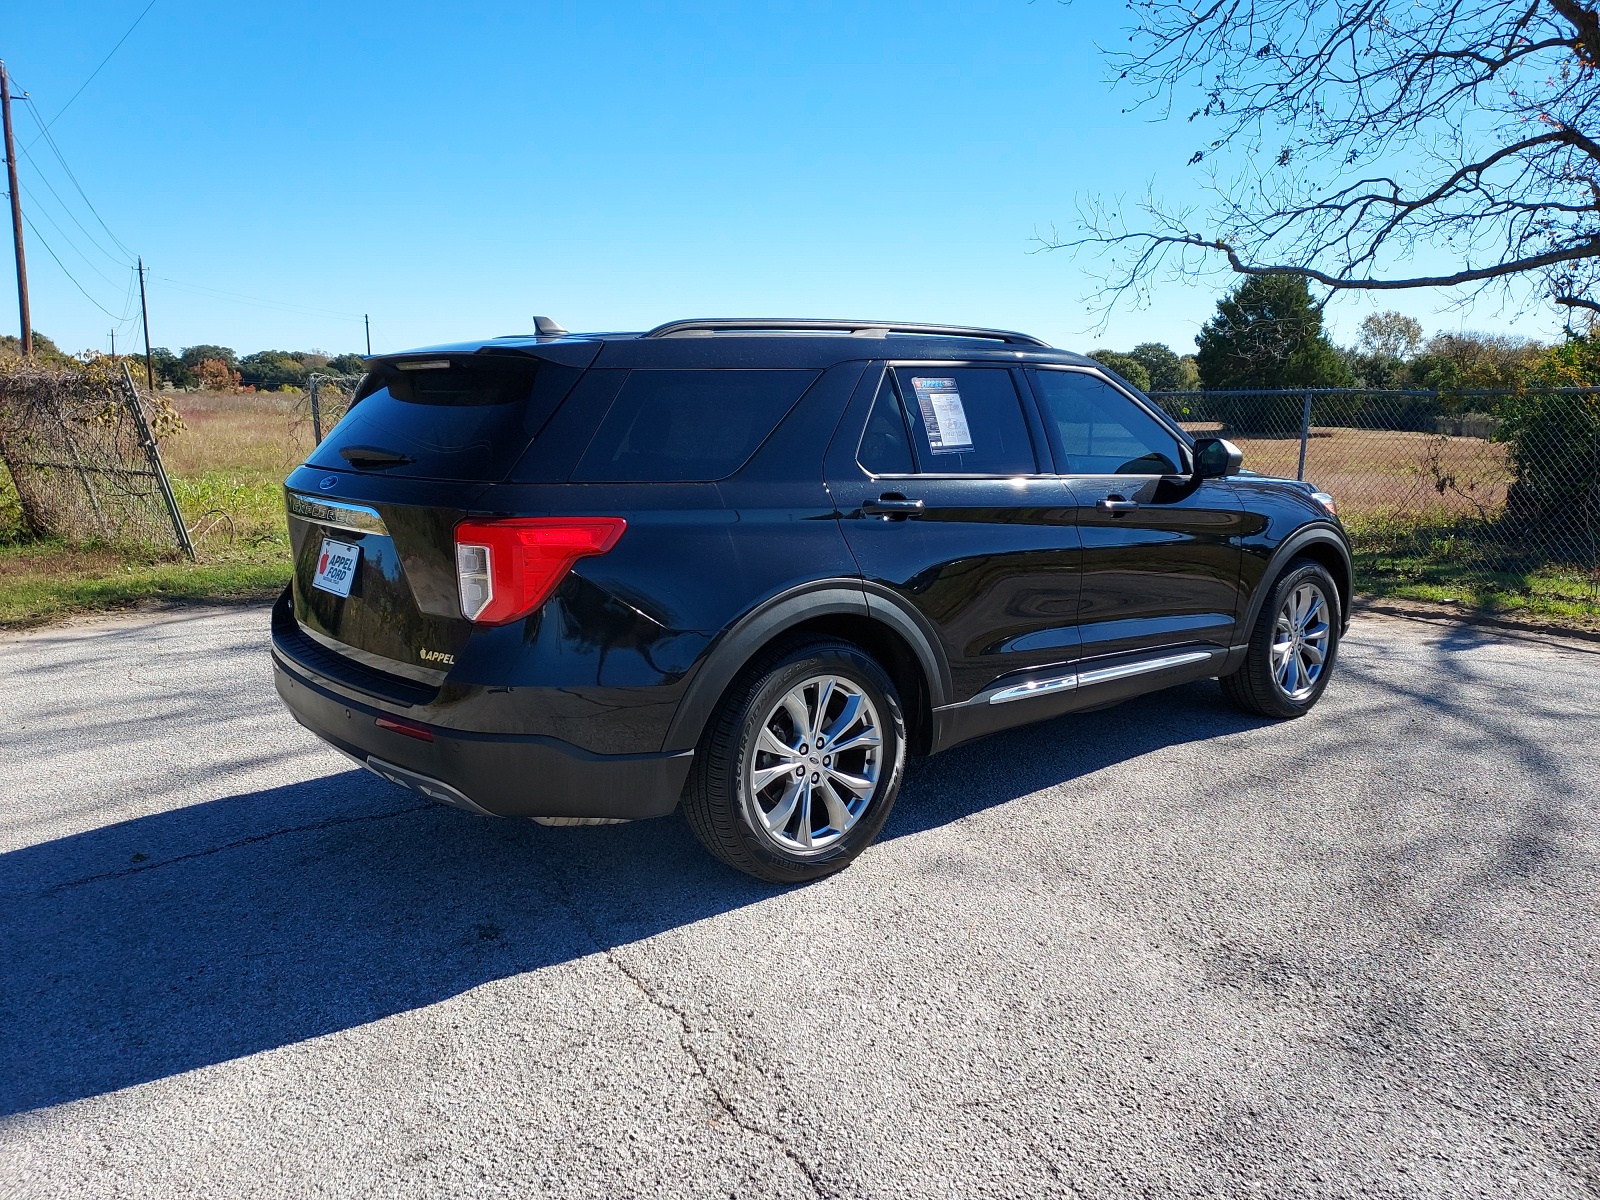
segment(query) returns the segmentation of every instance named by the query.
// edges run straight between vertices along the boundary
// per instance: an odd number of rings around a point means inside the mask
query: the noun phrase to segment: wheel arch
[[[775,643],[808,634],[835,637],[861,647],[887,672],[900,694],[911,753],[927,753],[933,741],[933,710],[945,703],[950,689],[949,669],[921,618],[891,594],[856,580],[812,584],[774,597],[745,616],[716,642],[694,678],[670,724],[664,746],[667,750],[693,749],[729,687],[750,662]]]
[[[1272,588],[1290,562],[1297,558],[1310,558],[1326,568],[1333,579],[1339,594],[1341,634],[1347,630],[1350,622],[1350,607],[1353,594],[1353,565],[1347,541],[1333,525],[1315,524],[1301,528],[1287,538],[1272,555],[1250,602],[1246,620],[1241,627],[1247,636],[1255,627],[1261,608]]]

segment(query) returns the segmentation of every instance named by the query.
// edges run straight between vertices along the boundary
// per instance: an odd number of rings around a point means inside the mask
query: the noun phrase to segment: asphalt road
[[[700,851],[680,818],[610,828],[548,829],[423,804],[320,747],[279,709],[270,682],[264,609],[90,623],[0,641],[0,1196],[1244,1196],[1600,1196],[1600,646],[1558,646],[1379,618],[1358,623],[1329,694],[1309,718],[1276,726],[1230,712],[1209,683],[1000,736],[920,765],[880,842],[842,876],[804,889],[774,890],[723,869]]]

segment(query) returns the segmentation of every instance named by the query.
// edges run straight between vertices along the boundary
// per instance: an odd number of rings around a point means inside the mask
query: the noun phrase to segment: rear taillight
[[[539,607],[580,557],[604,554],[616,544],[627,525],[621,517],[538,517],[462,522],[455,530],[457,570],[462,611],[467,620],[486,625],[503,624],[525,616]]]

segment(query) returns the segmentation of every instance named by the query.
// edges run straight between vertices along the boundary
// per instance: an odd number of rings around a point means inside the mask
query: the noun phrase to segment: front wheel
[[[1273,585],[1253,629],[1245,662],[1238,670],[1220,680],[1225,697],[1244,710],[1267,717],[1292,718],[1303,715],[1315,705],[1330,680],[1337,652],[1339,623],[1338,591],[1327,569],[1313,560],[1294,560]]]
[[[906,742],[904,720],[895,687],[875,660],[854,645],[830,640],[801,643],[772,653],[752,665],[725,697],[701,742],[683,799],[683,809],[698,839],[722,862],[766,881],[781,883],[807,882],[841,870],[875,839],[890,814],[903,774]]]

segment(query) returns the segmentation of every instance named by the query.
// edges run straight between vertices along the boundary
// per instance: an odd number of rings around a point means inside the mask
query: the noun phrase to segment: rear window
[[[579,376],[581,369],[519,356],[457,357],[441,359],[420,369],[401,369],[393,364],[380,364],[368,375],[350,410],[307,461],[312,465],[326,468],[371,467],[371,461],[352,460],[340,452],[357,448],[386,452],[403,460],[382,468],[383,475],[492,482],[503,479]]]
[[[630,373],[571,477],[575,482],[706,482],[724,479],[742,467],[820,373],[795,370],[635,370]]]

